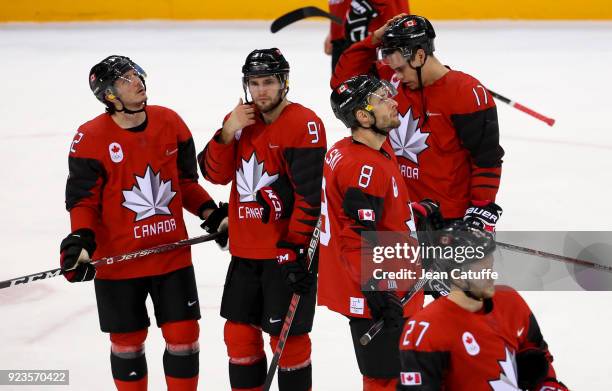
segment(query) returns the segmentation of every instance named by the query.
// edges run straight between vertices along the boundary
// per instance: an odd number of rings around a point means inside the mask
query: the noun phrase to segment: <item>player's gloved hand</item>
[[[532,390],[536,389],[536,386],[546,379],[549,368],[549,362],[544,351],[537,348],[528,348],[518,352],[516,358],[518,377],[518,387],[525,390]]]
[[[394,291],[364,291],[363,293],[366,298],[366,301],[374,321],[383,320],[384,324],[382,329],[389,330],[393,330],[403,326],[403,307],[399,297],[395,293]]]
[[[368,34],[368,27],[371,21],[378,16],[378,12],[371,4],[368,0],[352,0],[347,15],[345,25],[345,39],[352,43],[360,41],[366,38]]]
[[[540,384],[535,388],[532,390],[537,391],[569,391],[569,390],[566,385],[556,379],[552,378],[547,378]]]
[[[472,228],[494,233],[496,225],[503,212],[502,208],[493,202],[487,200],[483,201],[473,200],[470,206],[466,211],[463,220]]]
[[[79,282],[92,280],[96,274],[96,270],[95,266],[91,264],[91,257],[96,249],[95,236],[94,232],[89,229],[79,229],[72,233],[62,240],[60,247],[60,266],[62,269],[64,277],[70,282]]]
[[[414,214],[417,231],[436,231],[442,229],[444,226],[444,219],[440,211],[439,203],[430,199],[424,199],[418,202],[411,202],[410,206]]]
[[[263,187],[256,192],[256,200],[263,209],[262,214],[262,222],[267,223],[271,222],[273,223],[283,218],[289,217],[293,208],[293,187],[286,176],[281,176],[274,182],[271,185]]]
[[[281,241],[277,245],[277,261],[281,269],[282,276],[285,282],[292,291],[299,295],[304,295],[310,292],[315,282],[315,276],[306,267],[306,252],[304,248],[305,247]]]
[[[205,220],[201,225],[204,230],[210,234],[218,232],[222,232],[223,234],[217,237],[215,241],[222,249],[226,249],[228,241],[228,203],[220,202],[219,207],[214,210]]]

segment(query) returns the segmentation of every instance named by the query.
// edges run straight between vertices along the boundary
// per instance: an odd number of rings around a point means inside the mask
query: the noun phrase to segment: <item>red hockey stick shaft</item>
[[[299,295],[293,293],[289,308],[284,319],[283,326],[281,330],[279,338],[270,366],[268,370],[263,388],[263,391],[269,391],[276,372],[278,367],[279,361],[289,334],[290,328],[294,319],[300,299]],[[306,258],[307,262],[307,269],[310,270],[311,265],[318,247],[320,235],[320,230],[323,218],[319,217],[311,238],[308,249]]]
[[[555,120],[537,112],[523,105],[493,91],[492,90],[488,90],[493,97],[521,111],[535,118],[544,122],[550,126],[554,126]]]

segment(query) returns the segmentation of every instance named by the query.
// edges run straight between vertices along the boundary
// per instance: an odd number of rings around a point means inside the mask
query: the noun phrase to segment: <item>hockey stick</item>
[[[406,294],[402,297],[401,302],[402,306],[405,306],[415,295],[422,288],[429,283],[432,290],[437,292],[443,296],[447,296],[450,292],[450,288],[443,282],[436,279],[424,278],[416,282]],[[379,320],[370,327],[367,332],[362,335],[359,340],[362,346],[367,345],[382,329],[384,325],[384,320]],[[429,268],[428,273],[432,271],[432,268]]]
[[[342,24],[343,23],[342,19],[323,10],[319,8],[312,6],[308,6],[306,7],[300,8],[289,12],[279,17],[273,21],[270,28],[272,33],[275,33],[286,27],[291,24],[309,17],[325,17],[338,24]]]
[[[526,254],[549,259],[582,266],[601,270],[612,273],[612,266],[604,265],[580,259],[565,256],[543,251],[501,242],[496,242],[496,245],[500,247],[511,251],[518,252]]]
[[[289,307],[284,319],[283,326],[280,333],[278,342],[270,365],[268,370],[263,388],[263,391],[269,391],[276,372],[278,367],[279,361],[289,334],[290,328],[294,319],[300,299],[300,295],[293,293]],[[306,258],[307,264],[306,266],[309,271],[318,247],[320,235],[320,231],[323,218],[319,217],[311,238],[308,249]]]
[[[212,234],[195,237],[171,243],[140,250],[136,250],[125,254],[101,258],[90,262],[94,265],[98,266],[109,265],[120,262],[134,259],[165,252],[213,240],[222,234],[218,232]],[[57,268],[37,273],[28,275],[0,282],[0,289],[9,288],[17,285],[21,285],[36,281],[54,277],[63,274],[62,268]]]
[[[496,242],[496,245],[500,247],[508,250],[558,261],[579,265],[586,267],[602,270],[608,272],[612,272],[612,266],[603,265],[597,263],[560,255],[543,251],[501,242]],[[383,326],[383,321],[379,321],[371,326],[369,330],[360,338],[360,343],[363,345],[367,345],[381,330]],[[430,279],[420,279],[402,299],[402,305],[406,304],[418,290],[422,288],[427,283],[431,281],[437,281]],[[443,294],[444,289],[438,289],[434,285],[435,290]]]
[[[495,98],[533,117],[544,122],[550,126],[554,126],[555,120],[551,118],[545,116],[519,103],[513,101],[508,98],[497,93],[491,90],[488,90],[491,95]]]

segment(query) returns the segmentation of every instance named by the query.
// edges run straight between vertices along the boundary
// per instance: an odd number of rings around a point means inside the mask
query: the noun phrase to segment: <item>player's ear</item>
[[[370,118],[370,114],[364,109],[357,109],[355,113],[355,118],[357,119],[358,123],[364,127],[369,127],[371,122]]]

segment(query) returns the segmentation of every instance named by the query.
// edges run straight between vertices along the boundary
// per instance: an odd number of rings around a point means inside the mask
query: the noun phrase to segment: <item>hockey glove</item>
[[[436,231],[442,229],[444,226],[444,219],[440,211],[439,203],[429,199],[424,199],[419,202],[411,202],[410,206],[413,212],[417,231]]]
[[[315,276],[306,267],[306,252],[304,247],[282,241],[277,244],[277,261],[280,267],[282,276],[285,282],[291,291],[299,295],[304,295],[310,292],[315,282]]]
[[[91,257],[96,249],[95,236],[94,232],[89,229],[80,229],[72,233],[62,240],[60,247],[60,267],[65,278],[70,282],[79,282],[92,280],[96,274],[96,270],[95,266],[91,264]]]
[[[493,233],[495,232],[495,227],[503,212],[502,208],[493,202],[487,200],[485,201],[481,201],[473,200],[470,207],[466,211],[463,219],[469,227]]]
[[[532,390],[537,391],[569,391],[569,389],[561,382],[556,379],[552,378],[547,378],[540,384],[535,388]]]
[[[226,249],[228,241],[228,203],[220,202],[219,207],[212,212],[208,217],[201,225],[204,230],[210,234],[218,232],[223,232],[223,234],[217,237],[215,241],[222,249]]]
[[[351,43],[359,42],[367,37],[368,33],[368,28],[371,21],[378,16],[378,13],[368,0],[352,0],[347,15],[345,23],[345,39]]]
[[[261,221],[264,223],[275,222],[282,218],[286,218],[291,215],[293,207],[293,188],[289,180],[286,176],[281,176],[269,186],[262,187],[256,194],[256,200],[263,209]]]
[[[363,291],[364,295],[374,321],[383,320],[384,324],[382,329],[389,330],[393,330],[403,326],[403,307],[400,298],[392,291]]]

